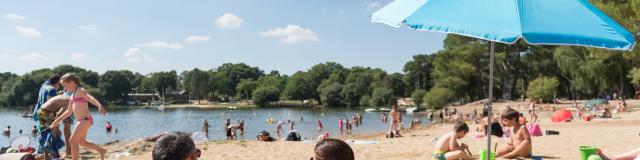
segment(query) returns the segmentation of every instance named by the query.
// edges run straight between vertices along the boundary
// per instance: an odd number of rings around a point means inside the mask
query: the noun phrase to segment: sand
[[[607,154],[620,154],[639,147],[640,141],[640,112],[614,114],[615,119],[601,120],[597,119],[590,122],[579,121],[566,123],[551,123],[549,117],[541,118],[540,126],[542,130],[552,130],[559,131],[561,135],[555,135],[536,137],[532,137],[533,147],[533,155],[542,157],[544,159],[559,159],[574,160],[581,159],[577,148],[582,145],[592,145],[602,148]],[[453,129],[451,124],[437,124],[417,130],[407,131],[402,138],[386,139],[383,134],[360,135],[344,137],[338,137],[343,140],[354,139],[361,141],[376,142],[378,144],[351,144],[357,159],[362,160],[376,160],[383,159],[396,160],[431,159],[431,154],[435,143],[434,139]],[[290,159],[294,160],[307,159],[313,155],[314,142],[287,142],[283,141],[275,142],[240,141],[218,141],[216,142],[201,143],[196,146],[203,151],[201,159],[221,159],[230,160],[234,159],[245,160],[273,160]],[[146,160],[151,159],[152,142],[135,141],[133,142],[111,144],[106,146],[110,151],[110,159],[135,159]],[[473,131],[459,142],[468,144],[472,153],[476,156],[481,149],[486,147],[486,139],[477,139],[472,137]],[[498,148],[506,147],[507,139],[494,137],[491,141],[499,143]],[[496,105],[495,111],[498,112],[512,102],[504,102]],[[482,105],[474,105],[472,106],[460,106],[462,110],[470,111]],[[115,155],[129,152],[130,156],[115,158]],[[471,125],[472,130],[476,129],[477,125]],[[640,104],[637,100],[629,104]]]

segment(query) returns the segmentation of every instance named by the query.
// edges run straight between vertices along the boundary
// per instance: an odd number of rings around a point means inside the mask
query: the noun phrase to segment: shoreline
[[[532,137],[534,156],[540,156],[545,159],[563,159],[574,160],[580,158],[577,146],[592,145],[600,147],[608,154],[619,154],[636,148],[639,141],[637,125],[640,125],[640,112],[625,112],[616,114],[613,119],[597,119],[587,122],[580,120],[567,123],[551,123],[549,116],[542,116],[539,123],[542,131],[549,130],[559,131],[561,135],[546,135],[538,137]],[[357,159],[430,159],[436,139],[451,130],[452,124],[435,123],[426,125],[421,128],[402,133],[404,137],[396,138],[385,138],[385,131],[371,133],[348,135],[333,137],[347,141],[353,149]],[[299,142],[282,141],[272,142],[261,142],[254,140],[219,140],[196,144],[197,148],[202,149],[202,159],[264,159],[268,160],[285,159],[306,159],[313,155],[313,149],[316,140],[310,140]],[[102,145],[109,149],[109,159],[150,159],[154,142],[134,141],[129,141],[106,145]],[[459,142],[469,145],[472,153],[476,156],[480,150],[486,146],[486,138],[476,139],[473,134],[477,125],[470,123],[470,133]],[[509,140],[503,138],[493,137],[492,141],[498,144],[499,149],[504,148]],[[493,109],[498,113],[508,104],[499,104]],[[474,107],[464,107],[464,110],[472,111]],[[632,107],[638,107],[638,103],[634,100]]]

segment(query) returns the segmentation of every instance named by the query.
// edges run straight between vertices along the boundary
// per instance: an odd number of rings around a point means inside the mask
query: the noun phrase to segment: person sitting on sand
[[[155,160],[197,160],[200,156],[201,153],[199,149],[197,149],[193,140],[188,133],[180,132],[175,132],[173,133],[169,133],[160,137],[154,145],[152,153],[152,159]]]
[[[604,111],[601,117],[602,118],[612,118],[612,114],[610,110],[610,108],[611,107],[607,106],[605,107],[604,107],[603,111]]]
[[[310,158],[313,160],[354,160],[355,158],[354,153],[351,147],[345,142],[341,140],[329,138],[321,140],[317,143],[314,149],[314,157]]]
[[[605,160],[636,160],[640,159],[640,149],[636,149],[626,153],[618,155],[612,156],[607,156],[607,155],[603,153],[601,149],[597,149],[597,152],[600,157]]]
[[[272,142],[276,140],[274,138],[270,136],[269,132],[265,131],[262,131],[258,133],[257,138],[258,141],[268,142]]]
[[[525,126],[521,125],[518,121],[519,121],[520,113],[513,109],[508,108],[503,111],[502,116],[502,121],[506,127],[511,127],[512,132],[510,141],[506,148],[502,150],[497,152],[496,157],[500,157],[510,159],[520,157],[526,158],[531,156],[532,145],[531,144],[531,138],[528,130]]]
[[[480,124],[476,130],[477,131],[476,138],[481,138],[485,136],[487,136],[487,126],[490,126],[491,131],[491,135],[493,135],[499,137],[503,137],[504,135],[503,129],[496,117],[491,117],[491,123],[492,124],[488,125],[489,117],[487,117],[488,115],[488,108],[484,108],[486,109],[483,109],[483,113],[480,115],[483,117]]]
[[[453,131],[446,134],[441,137],[436,144],[435,149],[433,153],[433,160],[444,160],[455,159],[472,160],[475,158],[465,152],[465,149],[468,149],[468,146],[464,144],[458,144],[457,140],[463,138],[469,132],[469,128],[466,123],[459,121],[454,125]]]

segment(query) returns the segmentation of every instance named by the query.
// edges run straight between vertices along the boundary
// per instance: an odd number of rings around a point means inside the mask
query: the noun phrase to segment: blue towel
[[[53,157],[60,157],[58,151],[65,145],[63,140],[59,137],[54,137],[52,131],[51,133],[51,129],[48,128],[40,132],[39,142],[38,153],[42,154],[46,151],[50,153]]]

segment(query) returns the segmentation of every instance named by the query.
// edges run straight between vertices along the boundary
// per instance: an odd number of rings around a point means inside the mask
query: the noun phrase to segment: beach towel
[[[541,136],[543,135],[539,126],[537,123],[533,123],[527,127],[528,130],[531,136]]]
[[[40,133],[39,142],[38,153],[42,154],[46,151],[50,153],[53,157],[60,157],[58,150],[60,150],[65,145],[63,140],[59,137],[54,137],[52,131],[51,133],[51,129],[46,129],[41,132]]]
[[[4,154],[0,155],[0,160],[35,160],[35,159],[31,154],[27,153],[6,153],[8,154]]]

